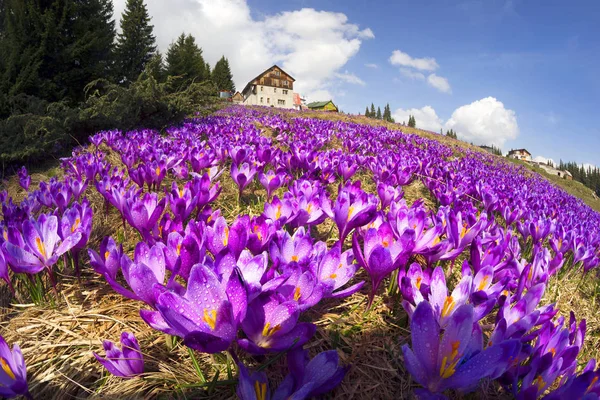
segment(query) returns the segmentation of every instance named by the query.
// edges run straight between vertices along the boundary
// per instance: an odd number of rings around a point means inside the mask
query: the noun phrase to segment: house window
[[[285,100],[279,99],[278,101],[278,105],[285,105]]]
[[[274,88],[274,93],[276,93],[277,88]]]
[[[280,71],[276,70],[275,72],[275,76],[280,76]]]
[[[288,90],[284,90],[286,89],[282,90],[283,94],[286,95],[288,94]]]
[[[263,97],[260,97],[260,103],[263,103]]]
[[[282,80],[283,86],[288,86],[288,81],[287,80],[283,80],[283,82]]]
[[[270,102],[270,98],[267,97],[267,104],[271,103]]]

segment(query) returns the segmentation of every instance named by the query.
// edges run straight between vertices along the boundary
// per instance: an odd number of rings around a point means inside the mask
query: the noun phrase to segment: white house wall
[[[244,102],[247,105],[253,105],[272,106],[279,108],[293,109],[294,105],[293,90],[279,87],[278,88],[269,86],[256,85],[257,94],[250,94]],[[288,94],[283,94],[285,89]],[[282,100],[285,104],[279,104]]]

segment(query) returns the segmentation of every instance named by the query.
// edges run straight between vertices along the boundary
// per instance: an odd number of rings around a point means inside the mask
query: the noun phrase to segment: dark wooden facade
[[[263,86],[275,87],[285,89],[293,90],[293,82],[296,80],[284,71],[278,66],[274,65],[252,80],[248,83],[242,92],[245,96],[248,90],[250,90],[256,94],[256,86],[260,85]]]

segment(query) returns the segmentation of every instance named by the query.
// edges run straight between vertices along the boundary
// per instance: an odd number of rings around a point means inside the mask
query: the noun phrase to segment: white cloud
[[[404,122],[407,123],[410,115],[414,116],[417,128],[437,132],[439,132],[442,127],[442,121],[431,106],[425,106],[419,109],[413,108],[407,110],[400,108],[393,112],[393,117],[396,122],[400,123]]]
[[[400,71],[402,75],[410,79],[415,80],[423,80],[425,79],[425,75],[423,73],[406,68],[400,68]]]
[[[449,120],[445,123],[445,129],[453,129],[461,139],[476,144],[496,145],[501,148],[507,140],[515,139],[520,134],[515,112],[504,107],[503,103],[492,97],[487,97],[456,109]]]
[[[334,76],[345,82],[353,84],[357,84],[363,86],[367,85],[364,81],[354,74],[347,71],[343,72],[345,73],[335,73]]]
[[[378,69],[378,65],[374,63],[366,63],[365,66],[369,68],[376,69]]]
[[[550,161],[552,164],[557,166],[558,164],[551,158],[547,158],[543,156],[537,156],[532,160],[539,163],[546,164]]]
[[[407,54],[399,50],[394,50],[390,56],[389,61],[392,65],[415,68],[415,69],[427,71],[432,71],[436,70],[439,66],[434,58],[414,58]]]
[[[444,93],[451,93],[451,88],[446,78],[439,76],[434,73],[432,73],[427,77],[427,81],[429,85]]]
[[[359,37],[367,39],[372,39],[376,37],[370,28],[367,28],[359,32]]]
[[[452,92],[450,84],[446,78],[439,76],[432,72],[438,69],[439,66],[435,59],[427,57],[423,58],[414,58],[407,54],[399,50],[394,50],[388,61],[393,65],[400,66],[400,73],[405,77],[412,80],[416,80],[427,81],[428,85],[444,93],[450,93]],[[425,74],[420,71],[427,71],[431,72],[426,78]]]
[[[363,40],[374,38],[374,33],[368,28],[361,30],[358,25],[349,22],[346,14],[316,10],[308,8],[265,16],[259,20],[253,17],[246,0],[175,0],[167,2],[163,0],[145,0],[152,19],[159,49],[164,53],[170,44],[184,31],[194,36],[206,59],[212,66],[223,54],[228,58],[237,88],[241,91],[248,81],[276,62],[296,79],[294,90],[314,98],[328,91],[332,84],[340,80],[334,76],[359,50]],[[118,21],[127,0],[114,0],[115,17]]]

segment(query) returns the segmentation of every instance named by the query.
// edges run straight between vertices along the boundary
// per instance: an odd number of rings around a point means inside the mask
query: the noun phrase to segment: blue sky
[[[182,30],[195,35],[207,60],[213,64],[223,54],[229,58],[238,88],[273,63],[277,63],[297,78],[296,87],[314,101],[331,97],[345,112],[363,112],[366,105],[372,102],[383,107],[388,102],[395,116],[401,120],[411,112],[417,116],[417,125],[434,130],[452,128],[468,141],[502,145],[503,150],[525,147],[536,156],[600,165],[600,0],[570,2],[531,0],[430,1],[310,0],[174,0],[170,2],[146,0],[155,27],[159,48],[163,51]],[[120,15],[125,0],[114,0],[116,14]],[[394,51],[401,52],[394,65],[389,61]]]
[[[411,109],[430,105],[444,121],[460,106],[492,95],[516,113],[519,130],[518,138],[505,142],[504,149],[526,147],[535,155],[600,164],[600,1],[577,1],[568,5],[563,1],[409,1],[391,1],[379,6],[368,0],[344,1],[320,1],[302,0],[287,2],[267,0],[250,0],[249,4],[256,16],[305,7],[345,13],[351,22],[372,30],[376,38],[363,43],[359,52],[345,67],[365,81],[366,86],[345,89],[346,95],[336,99],[347,112],[364,112],[364,106],[372,101],[382,105],[389,102],[392,109]],[[452,88],[452,94],[442,93],[420,81],[407,79],[387,60],[395,48],[414,57],[433,57],[440,66],[439,74],[447,78]],[[378,64],[378,69],[369,68],[364,64]]]

